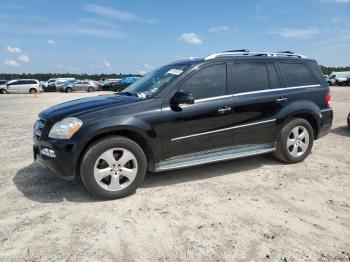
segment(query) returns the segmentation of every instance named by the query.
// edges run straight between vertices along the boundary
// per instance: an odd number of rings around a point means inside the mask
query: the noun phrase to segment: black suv
[[[120,93],[104,95],[76,100],[54,106],[41,112],[34,126],[34,158],[66,179],[71,179],[79,175],[88,191],[98,197],[109,199],[123,197],[135,191],[145,177],[147,171],[157,172],[193,166],[273,152],[279,160],[289,163],[296,163],[304,160],[310,152],[313,145],[313,141],[328,133],[332,123],[333,112],[329,105],[330,99],[329,87],[316,61],[291,52],[269,53],[250,52],[246,50],[239,50],[212,54],[203,59],[184,59],[176,61],[151,72]]]

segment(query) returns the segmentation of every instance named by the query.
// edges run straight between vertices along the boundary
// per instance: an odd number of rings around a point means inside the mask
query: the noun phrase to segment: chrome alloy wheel
[[[307,129],[305,127],[301,126],[295,126],[291,131],[288,136],[287,143],[288,152],[294,157],[299,157],[303,155],[308,149],[309,145],[309,133]]]
[[[136,177],[138,170],[138,165],[137,160],[134,154],[128,150],[124,148],[114,148],[106,151],[100,155],[95,163],[94,168],[94,177],[99,186],[100,186],[106,190],[113,191],[117,191],[123,189],[127,187],[133,182]]]

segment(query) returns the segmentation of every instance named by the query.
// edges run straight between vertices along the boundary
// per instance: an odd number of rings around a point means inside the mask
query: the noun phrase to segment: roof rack
[[[294,53],[290,51],[274,52],[250,52],[249,50],[243,49],[242,50],[238,50],[226,51],[218,53],[211,54],[206,57],[205,60],[208,60],[213,59],[218,57],[233,56],[257,56],[276,57],[290,57],[303,58],[307,58],[306,56],[299,54]]]

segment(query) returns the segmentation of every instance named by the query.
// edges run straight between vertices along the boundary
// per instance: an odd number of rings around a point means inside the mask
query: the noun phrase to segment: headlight
[[[55,123],[51,129],[49,135],[50,138],[61,139],[70,139],[80,128],[83,124],[83,123],[80,119],[73,117],[69,117]]]

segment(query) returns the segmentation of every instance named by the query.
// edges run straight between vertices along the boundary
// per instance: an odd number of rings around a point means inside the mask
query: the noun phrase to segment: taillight
[[[326,107],[330,107],[331,96],[331,92],[329,91],[325,97],[325,101]]]

